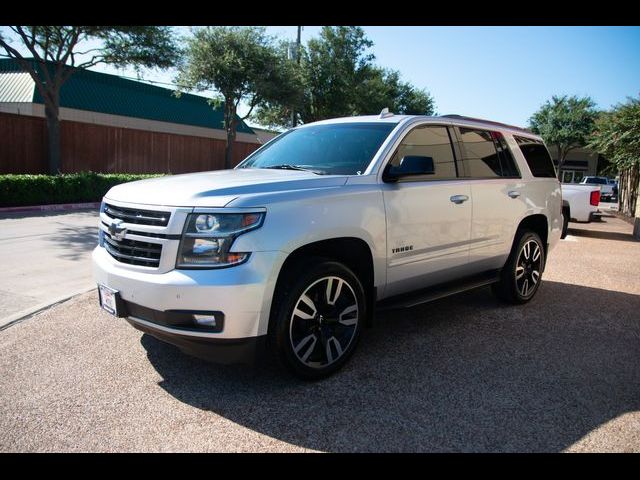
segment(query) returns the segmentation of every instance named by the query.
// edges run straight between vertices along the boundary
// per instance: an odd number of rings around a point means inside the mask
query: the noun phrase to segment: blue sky
[[[638,96],[640,92],[640,27],[383,27],[364,27],[367,34],[374,43],[373,51],[379,65],[399,70],[405,80],[427,90],[434,96],[438,114],[455,113],[479,117],[524,126],[533,112],[554,94],[590,95],[600,108],[607,108],[625,100],[627,96]],[[295,27],[275,27],[271,30],[295,39]],[[317,35],[320,27],[304,27],[303,40]]]
[[[590,95],[600,108],[607,109],[631,96],[640,95],[640,27],[376,27],[363,27],[374,44],[371,50],[379,65],[399,70],[405,80],[432,93],[439,114],[455,113],[485,118],[523,126],[534,111],[554,94]],[[269,33],[294,40],[296,35],[296,27],[268,27]],[[171,82],[172,72],[149,72],[144,73],[144,78]],[[320,27],[305,26],[302,35],[302,43],[319,34]],[[131,71],[116,70],[110,67],[95,67],[100,71],[132,75]]]

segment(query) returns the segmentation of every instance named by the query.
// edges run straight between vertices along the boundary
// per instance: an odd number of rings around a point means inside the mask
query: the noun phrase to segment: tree
[[[366,37],[363,28],[342,26],[334,27],[324,26],[321,31],[320,38],[309,40],[307,47],[302,53],[302,74],[305,88],[302,107],[300,113],[302,122],[307,123],[328,118],[354,115],[354,107],[355,87],[363,82],[369,77],[375,55],[366,52],[374,43]]]
[[[553,145],[557,148],[558,166],[558,178],[560,178],[562,168],[570,151],[586,145],[593,130],[598,113],[593,100],[589,97],[565,96],[553,96],[551,100],[546,102],[529,120],[530,127],[534,133],[541,135],[549,146]]]
[[[241,120],[246,119],[260,102],[271,102],[281,104],[290,104],[299,92],[293,65],[287,61],[282,45],[276,45],[274,39],[265,35],[265,29],[261,27],[206,27],[194,31],[194,35],[189,39],[185,62],[179,68],[179,74],[176,80],[181,87],[201,91],[215,89],[219,94],[212,99],[212,103],[224,105],[224,128],[226,132],[225,168],[231,168],[233,143],[236,137],[238,104],[243,100],[249,105],[249,111]]]
[[[59,174],[61,166],[61,150],[59,109],[60,105],[60,92],[63,85],[75,71],[92,67],[101,63],[108,63],[121,67],[133,64],[137,69],[154,67],[165,68],[173,65],[179,53],[170,27],[152,26],[9,26],[15,37],[11,39],[0,35],[0,44],[11,58],[15,59],[23,70],[30,74],[44,102],[48,136],[48,168],[50,174]],[[14,43],[19,42],[30,53],[25,57]],[[97,41],[99,46],[85,49],[86,41]]]
[[[408,83],[401,81],[398,72],[377,67],[373,62],[376,57],[368,50],[373,46],[373,42],[367,38],[363,28],[342,26],[332,27],[326,26],[321,29],[319,38],[310,39],[307,46],[301,49],[301,59],[299,70],[302,92],[296,105],[285,105],[266,102],[261,103],[254,118],[260,123],[271,126],[291,126],[291,110],[296,111],[297,119],[302,123],[308,123],[328,118],[379,113],[385,107],[396,113],[419,114],[433,114],[433,100],[426,91],[416,89]]]
[[[377,114],[386,107],[396,114],[418,115],[434,115],[434,100],[426,91],[417,89],[409,83],[401,81],[399,72],[380,68],[372,68],[367,78],[356,87],[356,94],[354,100],[354,110],[357,115]]]
[[[619,185],[620,211],[628,216],[634,216],[637,202],[640,177],[640,98],[635,99],[629,98],[626,103],[617,105],[612,111],[602,114],[596,122],[596,127],[588,146],[596,150],[607,158],[611,164],[610,173],[620,173]]]

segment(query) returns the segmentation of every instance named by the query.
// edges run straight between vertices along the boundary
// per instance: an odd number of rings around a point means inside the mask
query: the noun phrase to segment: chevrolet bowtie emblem
[[[126,227],[122,225],[123,221],[120,219],[114,219],[108,228],[109,232],[113,239],[120,241],[125,238],[126,231]]]

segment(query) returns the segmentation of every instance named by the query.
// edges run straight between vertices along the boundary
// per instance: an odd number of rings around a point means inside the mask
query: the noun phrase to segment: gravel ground
[[[640,452],[640,243],[630,237],[631,226],[615,218],[605,218],[603,222],[586,225],[571,224],[570,236],[552,252],[542,288],[531,303],[522,307],[503,306],[484,288],[408,310],[379,315],[379,327],[365,331],[359,350],[341,373],[319,383],[301,383],[271,365],[255,369],[211,365],[189,357],[99,310],[95,291],[80,296],[0,332],[0,451],[143,451],[290,452],[299,451],[376,452],[597,451]]]

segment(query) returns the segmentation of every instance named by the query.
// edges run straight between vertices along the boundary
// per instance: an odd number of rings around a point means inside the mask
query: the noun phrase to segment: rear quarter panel
[[[525,208],[520,218],[515,220],[511,237],[514,238],[517,227],[524,218],[538,213],[546,216],[548,224],[548,251],[552,250],[560,239],[562,228],[562,199],[561,184],[557,178],[545,177],[534,177],[531,172],[524,156],[512,134],[508,132],[503,132],[520,171],[524,185],[522,189],[522,198],[525,203]]]
[[[590,213],[597,211],[597,207],[590,204],[591,192],[600,190],[599,187],[587,185],[568,185],[564,184],[561,186],[562,190],[562,199],[568,201],[570,210],[570,218],[580,222],[586,222],[590,221]]]

